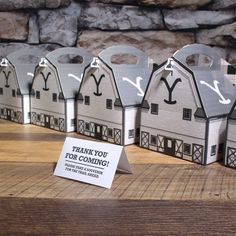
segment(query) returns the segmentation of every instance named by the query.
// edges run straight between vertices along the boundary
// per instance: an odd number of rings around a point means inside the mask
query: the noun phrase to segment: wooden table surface
[[[126,146],[125,150],[134,174],[116,173],[111,190],[54,176],[53,172],[66,136],[86,138],[75,133],[66,134],[31,125],[22,125],[0,119],[0,235],[206,235],[236,235],[236,170],[224,167],[221,163],[215,163],[207,166],[203,166],[140,148],[135,145]]]

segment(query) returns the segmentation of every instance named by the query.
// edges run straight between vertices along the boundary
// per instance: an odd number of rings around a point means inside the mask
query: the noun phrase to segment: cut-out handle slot
[[[114,67],[123,67],[125,66],[130,67],[134,67],[147,68],[148,66],[148,56],[142,51],[132,46],[126,45],[115,45],[117,46],[112,46],[104,50],[99,54],[99,58],[106,62],[109,66]]]
[[[113,64],[120,65],[124,64],[129,65],[136,65],[138,63],[138,59],[136,55],[134,55],[127,53],[121,53],[113,55],[112,55],[111,59],[111,63]]]
[[[57,61],[59,62],[57,63],[64,64],[82,64],[83,62],[83,57],[79,55],[73,54],[65,54],[67,55],[63,55],[59,56]]]
[[[187,65],[191,66],[206,67],[211,67],[212,63],[213,63],[213,59],[207,55],[203,54],[195,54],[187,56],[186,61]]]
[[[48,54],[47,54],[46,58],[53,64],[56,66],[59,66],[63,64],[67,65],[71,67],[75,67],[79,65],[81,66],[83,65],[87,65],[92,59],[92,55],[85,50],[81,48],[69,47],[63,47],[65,48],[60,48],[53,51]]]
[[[214,49],[208,46],[201,44],[192,44],[184,47],[179,50],[175,53],[174,53],[173,57],[185,65],[189,67],[200,67],[204,66],[206,68],[208,67],[209,69],[218,70],[220,69],[220,58],[219,56]]]

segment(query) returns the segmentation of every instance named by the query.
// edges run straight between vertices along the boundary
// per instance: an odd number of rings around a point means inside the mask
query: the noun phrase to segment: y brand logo
[[[205,85],[215,92],[220,98],[219,101],[219,103],[223,104],[227,104],[231,103],[231,100],[229,99],[225,99],[221,93],[218,86],[219,82],[216,80],[213,81],[214,85],[214,87],[209,84],[206,82],[201,80],[200,83],[203,85]]]
[[[44,88],[43,89],[43,90],[48,91],[49,89],[47,86],[47,82],[49,77],[51,74],[51,72],[48,72],[47,76],[45,77],[43,73],[44,72],[40,72],[40,73],[42,76],[44,80],[45,84]]]
[[[96,96],[101,96],[102,94],[103,93],[99,92],[99,87],[102,79],[106,77],[105,76],[104,74],[101,75],[98,81],[97,80],[94,74],[91,74],[91,75],[93,78],[95,82],[96,86],[96,92],[94,92],[95,97]]]
[[[10,87],[9,82],[9,78],[11,71],[10,72],[9,70],[7,74],[4,70],[3,73],[5,77],[6,82],[5,87],[8,87],[6,88]]]
[[[138,76],[136,79],[136,83],[135,83],[128,78],[126,77],[121,78],[124,80],[122,81],[126,81],[128,82],[132,85],[137,88],[139,92],[138,91],[137,95],[142,97],[144,96],[144,92],[141,87],[140,82],[143,78]]]
[[[161,80],[162,81],[164,82],[166,86],[169,93],[169,97],[168,100],[164,99],[164,101],[168,104],[172,104],[170,105],[175,104],[178,102],[176,100],[172,100],[172,95],[173,91],[176,86],[178,82],[182,82],[183,81],[179,78],[177,78],[174,82],[170,88],[170,86],[166,79],[167,78],[162,77]]]

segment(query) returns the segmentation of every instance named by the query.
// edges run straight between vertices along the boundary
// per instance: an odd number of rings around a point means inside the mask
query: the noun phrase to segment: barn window
[[[217,155],[216,154],[216,145],[212,145],[211,148],[211,156]]]
[[[129,138],[134,138],[134,129],[130,129],[132,130],[129,130]]]
[[[157,141],[157,137],[155,135],[151,135],[151,145],[156,145]]]
[[[191,155],[191,144],[184,143],[183,150],[184,148],[184,154],[189,155]]]
[[[186,120],[191,121],[192,111],[192,109],[184,108],[183,109],[183,120]]]
[[[59,121],[58,118],[54,118],[54,122],[55,126],[58,126],[59,125]]]
[[[108,137],[112,138],[113,136],[113,129],[109,128],[108,129]]]
[[[14,89],[12,89],[12,97],[16,97],[16,90]]]
[[[36,99],[40,99],[40,91],[36,91]]]
[[[74,118],[72,119],[71,120],[71,126],[75,126],[76,124],[76,119]]]
[[[158,104],[152,103],[151,104],[151,114],[158,115]]]
[[[3,89],[4,88],[0,87],[0,95],[3,95]]]
[[[112,109],[112,99],[106,99],[106,108],[108,109]]]
[[[85,130],[90,131],[90,125],[87,121],[85,124]]]
[[[53,102],[57,102],[57,93],[52,93],[52,100]]]
[[[85,98],[85,105],[90,105],[90,97],[88,96],[83,97]]]

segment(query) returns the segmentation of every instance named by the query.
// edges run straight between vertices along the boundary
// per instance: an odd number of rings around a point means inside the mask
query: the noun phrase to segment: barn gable
[[[42,58],[35,71],[35,75],[31,91],[31,122],[34,124],[64,132],[70,132],[76,130],[76,122],[75,99],[81,84],[82,76],[85,67],[89,64],[93,57],[91,54],[82,49],[69,47],[70,48],[61,48],[47,54],[45,58]]]
[[[65,48],[60,48],[53,51],[46,55],[45,65],[41,65],[42,67],[47,66],[46,64],[49,63],[51,67],[53,67],[55,71],[55,74],[60,84],[61,89],[63,94],[61,95],[66,99],[75,98],[78,92],[82,78],[83,72],[85,67],[89,64],[93,57],[92,55],[82,48],[64,47]],[[74,56],[81,57],[81,61],[78,62],[80,63],[62,63],[59,61],[60,57],[66,56],[70,56],[70,55]]]
[[[148,67],[148,57],[141,51],[133,47],[124,45],[119,45],[108,48],[101,52],[98,57],[94,58],[90,66],[85,69],[77,100],[78,107],[77,115],[78,133],[115,143],[125,145],[137,142],[139,133],[140,119],[140,112],[139,108],[151,73],[151,68]],[[130,65],[127,59],[127,55],[135,59]],[[113,59],[117,56],[116,60]]]
[[[22,49],[7,55],[7,59],[12,67],[15,71],[15,74],[16,78],[20,91],[21,94],[29,94],[30,92],[30,87],[32,83],[34,74],[34,71],[36,66],[39,62],[41,57],[45,55],[45,54],[46,53],[41,50],[37,49]]]
[[[198,44],[194,44],[192,45],[188,45],[176,52],[173,56],[173,58],[183,65],[187,70],[191,71],[201,100],[203,108],[205,113],[208,118],[212,117],[216,117],[228,114],[231,109],[235,99],[236,94],[236,90],[232,83],[227,79],[223,72],[221,68],[221,59],[215,51],[211,48],[207,46]],[[210,58],[211,62],[208,66],[195,66],[188,65],[187,61],[188,57],[194,55],[205,55]]]
[[[141,104],[152,70],[152,66],[149,65],[149,61],[148,57],[145,53],[138,49],[131,46],[123,45],[116,45],[118,46],[113,46],[106,49],[99,54],[99,59],[105,63],[112,72],[117,88],[118,92],[120,96],[121,103],[124,107],[129,106],[136,106]],[[118,64],[120,62],[112,63],[112,57],[118,55],[132,55],[137,59],[136,63],[128,64],[125,61]]]
[[[141,124],[140,146],[156,151],[162,152],[166,154],[192,161],[203,164],[207,164],[216,161],[222,157],[222,149],[225,138],[226,124],[226,117],[232,107],[235,100],[236,91],[233,83],[229,81],[221,67],[221,61],[218,55],[209,47],[202,45],[195,44],[186,46],[178,51],[164,63],[157,68],[153,73],[142,103]],[[205,65],[205,56],[211,59],[209,64]],[[200,60],[204,60],[203,64],[199,65]]]

